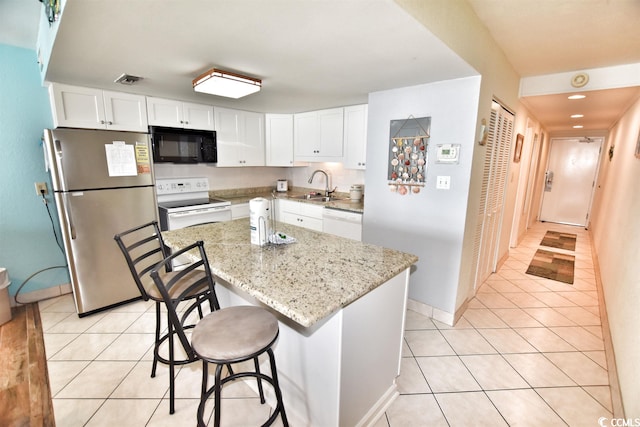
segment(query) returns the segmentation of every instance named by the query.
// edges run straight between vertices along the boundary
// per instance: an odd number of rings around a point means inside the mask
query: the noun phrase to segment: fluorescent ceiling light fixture
[[[573,118],[582,118],[585,116],[582,114],[574,114],[569,117]]]
[[[584,127],[581,125],[574,125],[573,128],[576,129],[581,129]]]
[[[220,96],[237,99],[259,91],[261,88],[261,80],[213,68],[199,76],[192,81],[194,91]]]
[[[587,97],[584,95],[576,94],[578,95],[572,95],[568,97],[568,99],[572,100],[579,99],[583,99]]]

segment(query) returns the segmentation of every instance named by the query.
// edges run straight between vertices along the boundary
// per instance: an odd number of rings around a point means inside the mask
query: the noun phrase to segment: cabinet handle
[[[182,124],[184,124],[186,123],[182,120],[180,120],[181,125]]]
[[[104,120],[100,120],[100,124],[105,124],[105,121]]]
[[[113,122],[112,121],[108,121],[108,125],[113,125]]]

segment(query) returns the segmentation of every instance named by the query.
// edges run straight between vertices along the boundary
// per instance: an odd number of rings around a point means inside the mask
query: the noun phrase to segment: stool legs
[[[274,354],[270,347],[267,351],[269,356],[272,373],[273,384],[274,386],[277,402],[276,410],[274,412],[275,414],[279,410],[282,420],[284,427],[288,427],[288,423],[282,398],[281,390],[279,384]]]
[[[154,378],[156,374],[156,370],[158,361],[158,356],[160,341],[161,314],[160,303],[161,302],[157,301],[156,300],[155,304],[156,323],[155,330],[154,357],[152,367],[151,377]]]
[[[206,401],[214,393],[214,427],[220,427],[221,413],[221,390],[224,383],[243,377],[256,377],[260,395],[261,403],[265,403],[262,386],[262,379],[272,384],[275,392],[277,402],[272,414],[262,426],[270,426],[280,414],[284,427],[289,426],[285,411],[280,388],[278,380],[274,354],[271,348],[266,349],[269,358],[271,369],[271,378],[259,372],[258,357],[253,358],[256,368],[256,372],[250,372],[232,373],[230,369],[230,375],[222,379],[222,370],[225,364],[216,364],[215,383],[211,388],[207,389],[208,369],[208,362],[203,359],[203,371],[201,400],[197,412],[197,427],[207,427],[204,418],[204,412]]]

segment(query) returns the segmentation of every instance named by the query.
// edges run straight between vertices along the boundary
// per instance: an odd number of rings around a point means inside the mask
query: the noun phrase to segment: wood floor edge
[[[7,426],[55,427],[55,421],[49,381],[41,319],[37,302],[12,308],[13,319],[0,326],[0,331],[3,359],[5,363],[4,368],[0,374],[0,397],[2,401],[0,413],[0,425]]]

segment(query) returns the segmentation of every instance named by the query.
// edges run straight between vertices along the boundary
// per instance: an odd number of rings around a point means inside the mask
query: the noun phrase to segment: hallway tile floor
[[[595,278],[588,232],[581,228],[549,224],[538,224],[530,230],[518,248],[512,248],[508,260],[480,288],[460,320],[452,327],[412,311],[407,312],[401,374],[397,381],[400,394],[375,427],[424,426],[595,426],[599,417],[611,418],[612,407]],[[150,378],[155,309],[151,303],[138,302],[80,319],[76,316],[71,295],[40,302],[56,426],[194,426],[201,379],[200,364],[195,363],[178,368],[176,384],[176,414],[168,414],[168,369],[159,364],[157,378]],[[571,285],[524,274],[547,229],[577,234],[575,282]],[[267,417],[269,408],[260,404],[251,389],[239,382],[224,390],[223,425],[245,426],[258,425]]]

